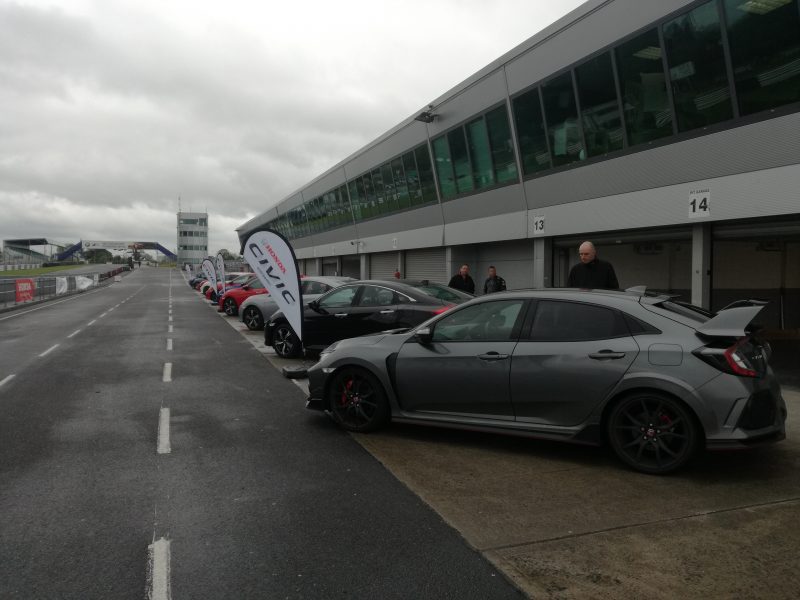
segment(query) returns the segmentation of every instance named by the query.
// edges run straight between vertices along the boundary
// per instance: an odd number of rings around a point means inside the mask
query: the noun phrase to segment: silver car
[[[268,294],[257,294],[244,300],[239,309],[239,319],[251,330],[263,330],[265,322],[278,310],[277,302]],[[301,289],[304,303],[314,300],[328,291],[351,281],[356,281],[353,277],[333,276],[304,276],[301,280]]]
[[[411,330],[341,340],[323,351],[319,362],[309,370],[309,408],[324,410],[343,427],[352,431],[371,431],[392,421],[437,425],[599,445],[607,443],[624,463],[641,472],[660,474],[680,468],[702,447],[712,450],[739,449],[780,440],[785,437],[786,406],[778,383],[769,366],[770,347],[759,339],[753,320],[765,303],[744,300],[713,314],[664,295],[649,295],[639,288],[623,292],[580,290],[549,290],[508,292],[476,298]]]

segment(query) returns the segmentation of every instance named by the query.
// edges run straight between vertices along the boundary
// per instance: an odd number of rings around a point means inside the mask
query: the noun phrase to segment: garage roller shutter
[[[322,263],[322,276],[331,276],[338,275],[338,259],[335,257],[329,257],[327,258],[323,258]]]
[[[446,256],[446,252],[445,248],[431,248],[427,249],[411,250],[406,252],[406,272],[403,276],[410,279],[426,279],[446,283],[450,278],[447,272]]]
[[[398,252],[389,252],[387,253],[375,253],[370,255],[370,279],[392,279],[398,267]]]
[[[347,255],[341,257],[342,263],[342,271],[341,275],[347,277],[352,277],[358,279],[360,278],[360,257],[357,255]]]
[[[318,275],[317,268],[317,259],[305,259],[305,275]]]

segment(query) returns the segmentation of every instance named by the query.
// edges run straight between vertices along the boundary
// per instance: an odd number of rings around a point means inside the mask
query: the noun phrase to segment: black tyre
[[[225,298],[223,305],[223,309],[225,313],[229,316],[234,316],[238,314],[238,308],[235,301],[231,298]]]
[[[250,305],[245,308],[243,312],[243,321],[249,329],[254,331],[264,329],[264,321],[260,310],[255,306]]]
[[[607,434],[611,446],[618,458],[637,471],[650,474],[663,474],[679,469],[695,454],[700,438],[699,428],[690,410],[675,398],[653,392],[635,394],[625,398],[612,409],[607,422]]]
[[[337,423],[347,430],[357,432],[366,432],[375,430],[383,426],[388,422],[390,415],[389,403],[384,389],[376,377],[367,371],[359,368],[345,367],[336,373],[329,387],[328,405],[332,416]]]
[[[272,345],[278,355],[283,358],[294,358],[300,356],[302,352],[302,345],[289,324],[287,323],[280,323],[274,329],[272,341]]]

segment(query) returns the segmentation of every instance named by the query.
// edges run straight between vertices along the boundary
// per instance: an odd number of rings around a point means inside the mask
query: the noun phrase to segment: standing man
[[[497,275],[495,266],[489,266],[488,271],[488,277],[485,282],[483,288],[483,294],[489,294],[506,290],[506,284],[505,280]]]
[[[458,273],[453,276],[449,282],[448,286],[466,292],[470,294],[474,294],[475,288],[475,284],[469,273],[469,267],[467,264],[463,264],[460,268]]]
[[[608,262],[598,259],[596,249],[592,242],[586,241],[579,246],[580,263],[573,266],[568,277],[567,287],[587,289],[619,289],[619,284],[613,266]]]

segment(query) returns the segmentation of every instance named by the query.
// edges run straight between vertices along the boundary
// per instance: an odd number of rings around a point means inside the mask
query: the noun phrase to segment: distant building
[[[191,264],[193,269],[197,269],[204,258],[208,256],[208,213],[180,212],[177,215],[177,232],[178,266],[182,268],[186,264]]]

